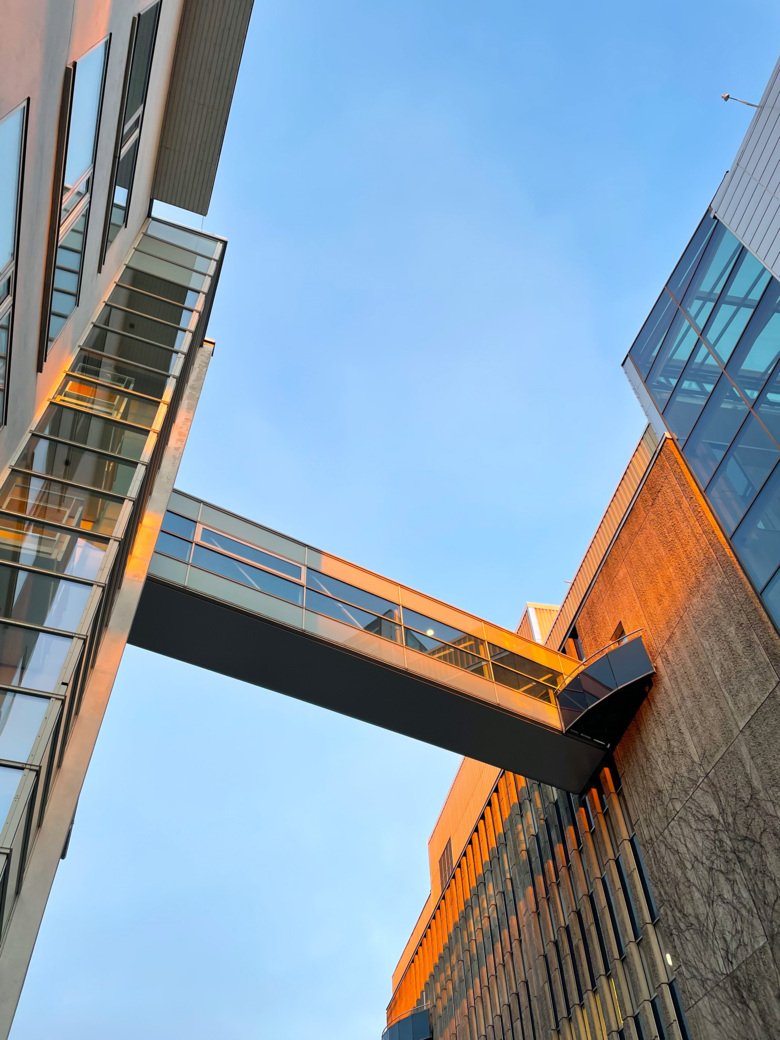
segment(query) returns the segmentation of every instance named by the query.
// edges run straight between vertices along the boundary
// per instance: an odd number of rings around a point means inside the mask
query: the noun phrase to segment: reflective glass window
[[[562,673],[552,669],[544,664],[531,660],[517,653],[492,643],[488,643],[488,649],[491,660],[503,666],[553,686],[557,687],[562,679]]]
[[[0,564],[0,614],[6,618],[31,624],[68,631],[77,631],[93,587],[61,578]]]
[[[9,813],[20,782],[23,775],[23,771],[9,766],[0,766],[0,829],[1,831]]]
[[[306,608],[319,614],[324,615],[351,626],[396,642],[400,642],[400,626],[386,616],[379,616],[349,603],[345,603],[330,596],[321,594],[307,587],[306,596]]]
[[[705,327],[703,335],[723,364],[727,363],[770,280],[770,274],[750,252],[744,250],[730,277],[729,281]]]
[[[677,310],[676,304],[665,290],[659,298],[631,348],[629,354],[642,377],[646,377],[650,369]]]
[[[0,758],[13,761],[23,762],[27,761],[50,703],[48,699],[33,696],[11,691],[0,691]]]
[[[739,242],[722,224],[718,224],[711,236],[698,266],[682,302],[683,307],[691,317],[698,328],[702,329],[708,318],[722,289],[723,289],[742,248]]]
[[[129,289],[122,285],[116,285],[109,297],[109,303],[133,312],[147,316],[163,322],[186,328],[191,326],[194,311],[173,302],[141,292]]]
[[[20,177],[26,113],[26,105],[22,105],[0,120],[0,426],[5,422],[11,333],[16,261],[16,245],[21,193],[21,182]]]
[[[139,251],[189,269],[205,274],[212,275],[216,269],[216,261],[184,247],[170,243],[149,235],[144,235],[137,248]]]
[[[726,376],[721,376],[705,407],[697,424],[685,446],[686,459],[703,487],[707,484],[727,449],[747,413],[747,404]]]
[[[685,441],[710,397],[713,388],[721,375],[721,369],[706,347],[700,344],[691,358],[670,399],[664,412],[664,418],[669,428],[681,442]]]
[[[164,531],[159,534],[155,549],[155,551],[185,562],[188,562],[192,544],[190,541],[171,535]]]
[[[59,403],[87,410],[92,418],[99,416],[119,422],[128,423],[148,429],[153,426],[159,407],[158,401],[150,401],[132,394],[125,393],[117,388],[107,388],[87,380],[71,377],[65,377],[54,399]]]
[[[185,248],[209,257],[216,257],[221,249],[221,242],[207,235],[153,218],[148,227],[149,234],[165,241],[179,245]]]
[[[303,597],[302,586],[233,558],[195,544],[192,559],[193,565],[212,572],[254,589],[300,605]]]
[[[32,474],[12,472],[0,491],[0,509],[18,513],[42,522],[48,521],[102,535],[111,535],[116,528],[124,502],[118,499]]]
[[[220,532],[214,531],[204,527],[201,531],[199,541],[204,544],[212,546],[226,552],[293,578],[302,579],[302,569],[300,565],[283,559],[256,547],[238,541]]]
[[[550,687],[493,661],[492,666],[493,677],[497,683],[527,695],[551,702],[553,695]]]
[[[91,169],[95,151],[98,127],[98,119],[101,102],[107,41],[104,41],[79,60],[76,65],[72,97],[64,179],[64,192],[68,192]]]
[[[681,311],[678,311],[662,344],[647,380],[647,387],[661,412],[675,387],[689,357],[699,341],[696,332],[686,319]]]
[[[780,564],[780,470],[777,467],[732,537],[732,545],[737,555],[756,586],[760,589],[766,584]]]
[[[163,520],[162,529],[167,532],[192,541],[195,535],[195,522],[188,518],[175,513],[171,511],[167,511],[164,516]]]
[[[132,463],[121,461],[113,457],[98,454],[65,444],[31,436],[15,463],[19,468],[115,494],[126,495],[136,474],[137,466]]]
[[[0,685],[20,686],[45,692],[55,692],[67,656],[73,642],[71,637],[53,634],[0,622]]]
[[[164,396],[168,383],[168,375],[143,368],[108,356],[81,350],[70,369],[75,373],[130,391],[134,391],[159,400]]]
[[[780,283],[773,280],[763,296],[727,366],[727,370],[734,381],[750,399],[755,399],[759,394],[768,376],[780,356]]]
[[[484,643],[471,636],[464,635],[462,643],[454,645],[423,633],[404,627],[404,640],[407,647],[435,658],[445,663],[480,675],[487,678],[490,674],[489,667],[484,657]]]
[[[436,642],[444,642],[466,647],[471,650],[475,651],[482,656],[486,656],[484,643],[477,637],[406,607],[403,607],[403,618],[405,626],[415,629],[419,633]]]
[[[133,23],[133,35],[129,66],[126,73],[127,84],[117,132],[117,154],[108,195],[109,200],[104,237],[103,257],[121,228],[126,224],[133,184],[146,99],[159,17],[160,3],[155,3],[139,14]]]
[[[45,525],[22,517],[0,514],[0,560],[29,565],[56,573],[91,579],[96,579],[104,560],[109,543],[72,532]]]
[[[177,284],[192,290],[203,291],[207,288],[210,280],[209,276],[152,256],[136,250],[132,255],[128,263],[129,269],[147,274],[154,278],[163,280],[169,283]]]
[[[51,403],[44,413],[36,428],[36,433],[74,442],[80,445],[119,455],[135,461],[141,457],[146,446],[148,435],[145,431],[122,425],[88,412]]]
[[[712,233],[717,225],[717,221],[708,212],[702,220],[670,277],[668,284],[669,288],[677,299],[681,300]]]
[[[740,521],[780,456],[780,450],[755,417],[750,416],[743,426],[707,489],[708,499],[729,534]]]
[[[780,369],[776,369],[774,374],[766,386],[755,408],[757,413],[775,440],[780,444]]]
[[[307,587],[364,608],[375,614],[386,616],[397,616],[399,612],[398,604],[384,598],[332,577],[321,573],[308,567],[306,578]]]
[[[170,349],[185,349],[190,334],[176,326],[158,321],[151,317],[107,305],[103,309],[97,319],[97,324],[110,328],[120,333],[124,333],[157,343]]]
[[[165,300],[191,310],[197,309],[201,298],[200,291],[166,279],[139,269],[126,268],[121,275],[121,286],[163,298]]]
[[[181,367],[182,355],[159,346],[141,340],[119,335],[99,327],[92,327],[84,342],[84,347],[92,351],[104,353],[115,358],[165,373],[166,375],[177,374]]]

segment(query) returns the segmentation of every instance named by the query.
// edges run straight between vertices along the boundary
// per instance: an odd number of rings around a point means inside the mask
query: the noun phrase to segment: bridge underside
[[[573,792],[582,791],[619,738],[648,689],[653,670],[640,638],[617,644],[587,666],[400,587],[343,562],[240,519],[240,533],[252,541],[235,539],[238,520],[176,492],[166,520],[130,635],[131,644],[340,713]],[[377,603],[390,608],[375,616],[363,608]],[[378,591],[397,598],[398,606],[378,596]]]

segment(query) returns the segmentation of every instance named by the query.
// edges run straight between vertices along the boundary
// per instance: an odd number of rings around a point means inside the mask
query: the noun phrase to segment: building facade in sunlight
[[[780,71],[777,66],[736,158],[623,363],[650,422],[559,611],[530,604],[518,631],[584,658],[639,628],[656,670],[653,687],[611,755],[579,796],[513,773],[464,760],[429,842],[431,891],[394,974],[386,1039],[513,1040],[753,1040],[780,1034],[780,607]]]
[[[157,0],[11,0],[4,4],[0,72],[0,1035],[7,1035],[57,864],[64,855],[81,787],[212,351],[205,332],[226,243],[149,216],[153,199],[204,214],[208,206],[252,2],[239,1]]]

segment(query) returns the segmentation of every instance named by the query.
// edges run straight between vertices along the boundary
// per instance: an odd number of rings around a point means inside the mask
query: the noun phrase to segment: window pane
[[[48,699],[32,696],[11,691],[0,691],[0,758],[26,763],[50,703]]]
[[[163,520],[162,529],[167,532],[192,541],[195,535],[195,522],[190,519],[170,511],[166,511]]]
[[[14,257],[19,188],[19,176],[23,127],[24,123],[24,106],[20,106],[0,121],[0,272],[4,269]]]
[[[442,641],[452,644],[463,645],[470,644],[468,649],[473,649],[482,656],[486,656],[484,645],[477,637],[407,608],[403,607],[403,623],[408,627],[416,629],[419,633],[423,633],[429,640]]]
[[[12,310],[10,307],[0,319],[0,423],[2,423],[4,411],[4,403],[7,367],[10,338],[10,331],[12,316]]]
[[[668,284],[671,291],[678,300],[682,298],[709,239],[718,222],[708,213],[706,213],[670,278]]]
[[[685,446],[685,455],[692,469],[702,486],[706,486],[716,468],[726,451],[747,412],[747,405],[726,376],[722,376],[709,399],[699,421]]]
[[[190,327],[193,311],[185,308],[180,305],[140,292],[135,292],[118,284],[112,291],[108,302],[177,326]]]
[[[121,274],[121,283],[124,287],[143,291],[190,309],[197,308],[200,297],[200,292],[188,287],[151,274],[146,271],[127,268]]]
[[[494,678],[496,682],[529,696],[532,696],[552,703],[552,692],[549,687],[512,670],[499,665],[494,662],[492,666]]]
[[[140,138],[136,137],[133,143],[129,145],[117,164],[116,178],[112,198],[106,247],[110,246],[126,222],[130,194],[136,163]]]
[[[757,413],[768,429],[770,433],[779,444],[780,442],[780,370],[777,370],[767,385],[755,409]]]
[[[123,505],[123,501],[63,483],[28,474],[12,472],[0,493],[0,509],[23,514],[40,521],[50,521],[102,535],[111,535],[116,528]]]
[[[707,402],[717,381],[721,376],[721,369],[707,349],[701,344],[689,362],[664,412],[664,417],[670,429],[681,442],[685,441]]]
[[[98,126],[98,117],[102,90],[107,40],[93,49],[76,63],[65,169],[65,192],[92,166]]]
[[[101,416],[51,403],[36,428],[36,433],[73,441],[86,447],[95,448],[125,457],[136,461],[142,454],[149,436],[144,430],[137,430],[111,422]]]
[[[188,336],[187,332],[169,324],[164,324],[149,317],[143,316],[136,313],[117,309],[107,305],[101,312],[97,319],[97,323],[115,330],[120,333],[125,333],[155,342],[170,349],[182,349],[185,345]]]
[[[691,316],[699,329],[703,327],[713,308],[719,293],[723,289],[742,248],[738,240],[720,223],[711,236],[698,267],[683,300],[683,307]]]
[[[770,615],[778,627],[780,627],[780,571],[778,571],[764,590],[762,594],[762,599]]]
[[[674,389],[688,359],[698,342],[697,334],[682,313],[678,311],[662,344],[647,380],[647,387],[661,412]]]
[[[109,544],[83,535],[40,524],[25,518],[0,514],[0,559],[29,565],[57,573],[92,579],[97,577]]]
[[[163,531],[159,536],[155,547],[155,551],[185,562],[189,560],[192,543],[181,538],[169,534]]]
[[[73,641],[71,637],[45,633],[0,622],[0,684],[25,687],[46,692],[54,692]]]
[[[64,237],[57,250],[55,261],[54,277],[48,338],[50,342],[59,334],[65,322],[76,306],[77,301],[76,290],[66,292],[62,287],[73,269],[71,265],[76,264],[76,273],[75,277],[77,283],[81,268],[85,238],[84,234],[89,211],[88,205],[76,222]]]
[[[284,560],[260,549],[235,540],[219,532],[203,528],[199,540],[206,545],[210,545],[293,578],[302,579],[302,569],[300,565]]]
[[[195,545],[192,560],[193,565],[223,576],[246,586],[278,597],[298,605],[302,604],[302,587],[277,576],[216,552]]]
[[[321,594],[311,589],[307,589],[306,596],[306,609],[334,619],[348,625],[380,636],[395,642],[400,642],[400,627],[391,620],[364,610],[352,604],[342,602],[332,597]]]
[[[36,572],[0,565],[0,612],[5,618],[49,628],[77,631],[93,587]]]
[[[132,57],[125,111],[125,124],[134,117],[145,102],[149,74],[151,66],[159,8],[159,4],[155,4],[139,15]]]
[[[31,436],[15,464],[20,468],[111,493],[126,495],[138,468],[135,464],[121,461],[68,445]]]
[[[209,284],[208,276],[154,257],[136,250],[129,261],[128,266],[131,270],[140,271],[154,277],[195,290],[203,291]]]
[[[397,604],[352,585],[309,568],[307,572],[306,581],[308,587],[326,595],[331,595],[348,602],[365,608],[375,614],[398,617],[399,608]]]
[[[744,334],[729,363],[727,369],[734,381],[750,399],[756,399],[780,354],[780,283],[773,280],[762,299],[747,327]]]
[[[733,536],[732,543],[736,553],[757,587],[762,588],[780,564],[780,469],[776,469]]]
[[[4,825],[20,783],[23,774],[22,770],[7,766],[0,766],[0,831]]]
[[[122,336],[95,326],[89,333],[84,343],[85,348],[96,351],[168,374],[176,374],[180,368],[182,355],[143,341]]]
[[[191,250],[161,240],[146,234],[141,240],[137,248],[142,252],[198,272],[211,275],[216,270],[216,261]]]
[[[106,355],[94,354],[81,351],[71,368],[75,373],[158,399],[163,398],[168,382],[168,375],[148,370],[117,360]]]
[[[727,286],[704,329],[704,336],[724,365],[728,361],[770,279],[770,274],[751,253],[745,250],[733,271]]]
[[[492,661],[508,667],[518,672],[553,686],[557,687],[562,679],[562,674],[542,664],[535,662],[505,648],[488,642],[489,655]]]
[[[183,247],[210,257],[216,257],[221,249],[221,242],[191,229],[186,229],[176,225],[169,224],[157,219],[152,219],[148,227],[150,234],[165,241],[177,244]]]
[[[708,499],[729,533],[735,528],[750,505],[780,456],[780,451],[757,420],[752,415],[743,426],[707,490]]]
[[[96,418],[101,415],[107,419],[134,424],[148,429],[152,427],[159,408],[158,402],[144,399],[77,378],[66,377],[55,398],[60,403],[86,409]]]
[[[663,291],[630,350],[629,354],[644,379],[650,369],[677,310],[676,306],[671,297]]]

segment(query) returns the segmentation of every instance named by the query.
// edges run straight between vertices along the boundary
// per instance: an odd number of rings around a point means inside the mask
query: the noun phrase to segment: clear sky
[[[526,600],[560,601],[643,427],[642,415],[618,366],[730,162],[749,122],[751,110],[719,100],[724,90],[757,102],[776,58],[780,10],[771,0],[541,5],[508,0],[257,0],[207,227],[231,240],[210,329],[218,344],[177,486],[512,628]],[[125,657],[78,812],[68,856],[57,875],[12,1040],[231,1040],[379,1039],[394,966],[428,891],[426,841],[457,766],[456,757],[260,690],[129,649]]]

